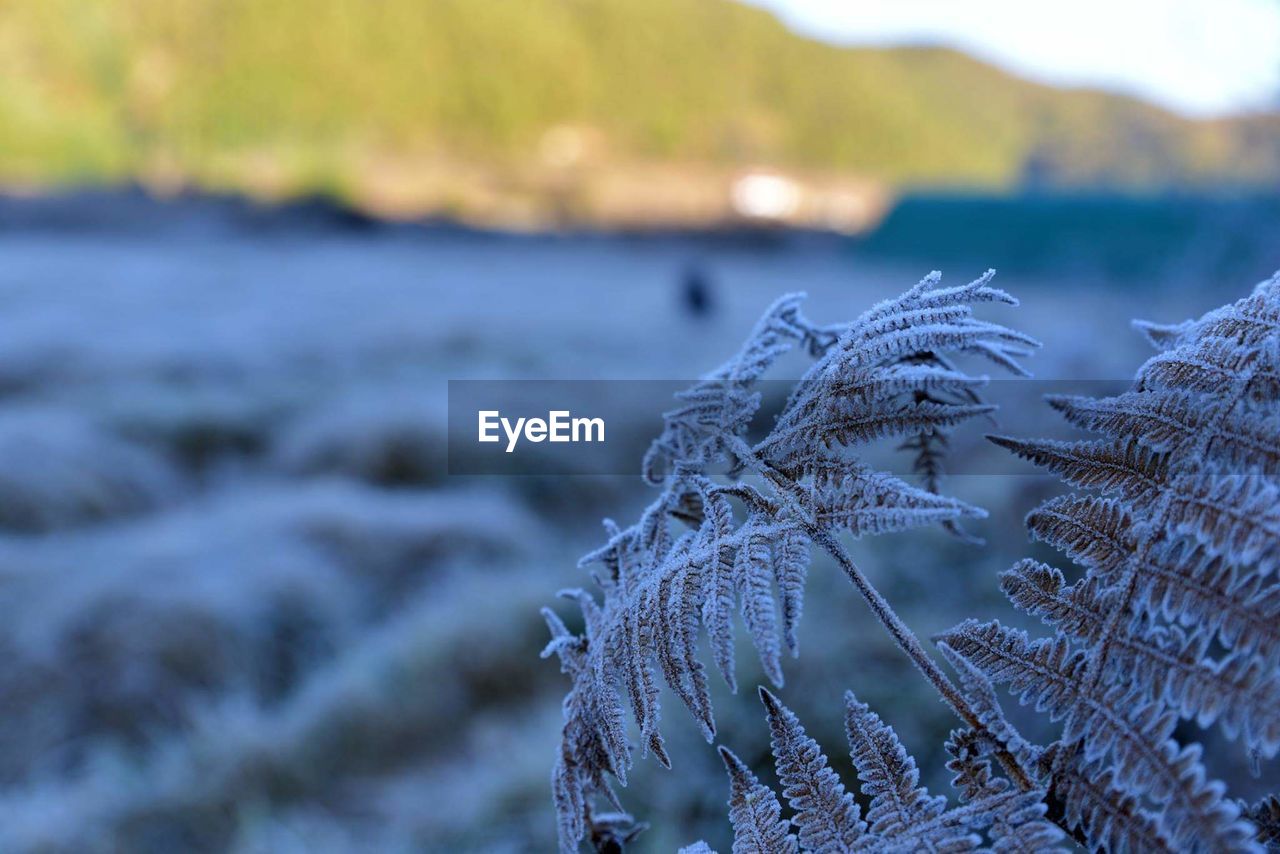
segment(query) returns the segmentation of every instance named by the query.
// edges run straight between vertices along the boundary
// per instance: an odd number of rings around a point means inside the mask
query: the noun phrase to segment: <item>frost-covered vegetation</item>
[[[637,523],[623,530],[606,520],[609,543],[584,557],[582,564],[604,563],[602,605],[582,589],[565,592],[582,606],[585,632],[572,635],[552,611],[545,612],[554,637],[545,654],[556,652],[574,683],[565,705],[564,741],[553,779],[563,851],[574,851],[583,835],[596,836],[594,800],[623,809],[605,774],[625,784],[630,755],[619,691],[631,702],[643,747],[669,769],[671,759],[657,727],[659,712],[654,663],[711,742],[716,732],[704,670],[697,651],[699,624],[706,632],[715,665],[731,690],[737,691],[731,619],[738,606],[769,680],[782,686],[780,634],[793,655],[798,655],[797,635],[812,546],[832,555],[915,664],[948,695],[957,694],[901,620],[834,537],[843,532],[862,537],[946,522],[960,535],[959,520],[985,515],[978,508],[909,484],[842,452],[884,437],[902,437],[920,466],[933,466],[947,432],[956,424],[993,411],[979,396],[986,379],[962,373],[951,362],[952,353],[979,355],[1016,374],[1026,373],[1017,361],[1038,343],[1019,331],[975,318],[970,303],[1015,302],[1008,294],[989,286],[991,273],[963,287],[939,288],[936,273],[896,299],[879,304],[852,323],[816,327],[799,312],[800,295],[784,297],[766,312],[736,357],[680,396],[643,463],[643,476],[662,490]],[[803,347],[814,360],[768,434],[753,446],[745,436],[762,400],[755,384],[792,346]],[[743,480],[719,486],[709,476],[718,465],[762,479],[760,489]],[[840,834],[815,831],[809,847],[830,846]],[[745,519],[739,525],[733,503],[741,503]],[[673,520],[688,529],[673,532]]]
[[[711,743],[718,736],[698,641],[700,625],[728,690],[736,692],[731,614],[738,605],[766,677],[781,688],[779,630],[794,655],[811,546],[822,549],[843,569],[895,644],[962,723],[945,742],[958,806],[919,787],[919,769],[893,729],[849,691],[844,722],[867,816],[794,714],[762,686],[778,780],[792,814],[729,748],[719,750],[730,775],[734,852],[939,850],[1050,851],[1069,837],[1090,849],[1116,851],[1255,851],[1277,840],[1277,793],[1249,805],[1232,799],[1205,768],[1203,746],[1173,732],[1180,717],[1244,743],[1255,779],[1280,746],[1276,557],[1280,550],[1280,433],[1275,415],[1280,383],[1280,283],[1279,273],[1246,298],[1179,325],[1138,324],[1161,353],[1141,367],[1130,391],[1114,397],[1051,396],[1049,401],[1074,424],[1106,438],[1068,442],[990,437],[998,444],[1101,496],[1049,499],[1027,517],[1032,533],[1085,566],[1073,584],[1057,569],[1027,558],[1002,575],[1002,586],[1014,605],[1055,628],[1054,637],[1032,641],[1022,629],[970,619],[932,638],[960,679],[952,682],[835,536],[883,534],[938,522],[973,543],[955,523],[977,509],[936,494],[938,462],[954,425],[992,410],[977,393],[986,380],[957,370],[951,352],[982,356],[1017,374],[1033,340],[1008,328],[975,319],[968,303],[1013,300],[987,284],[989,275],[961,288],[940,289],[934,276],[845,325],[815,326],[799,313],[797,297],[785,297],[769,309],[733,359],[682,394],[641,467],[660,494],[628,529],[605,520],[608,542],[584,558],[603,597],[576,588],[562,593],[580,606],[583,631],[572,633],[553,610],[543,609],[553,636],[543,655],[557,654],[573,685],[565,698],[563,740],[551,779],[562,851],[619,849],[642,833],[609,781],[626,785],[632,750],[623,704],[629,701],[642,749],[668,770],[674,761],[659,730],[657,669]],[[746,440],[760,402],[755,383],[792,345],[802,345],[815,360],[762,440]],[[906,435],[928,492],[876,471],[849,452],[873,439]],[[1027,740],[1006,715],[994,686],[1001,683],[1061,727],[1051,741]],[[712,851],[703,841],[684,851]]]
[[[996,442],[1097,496],[1066,495],[1040,504],[1026,519],[1033,535],[1060,550],[1085,569],[1070,581],[1059,569],[1028,558],[1001,575],[1001,587],[1017,607],[1042,619],[1055,633],[1041,640],[996,622],[966,621],[938,638],[972,665],[1063,725],[1060,738],[1043,748],[1022,744],[1022,759],[1047,786],[1064,824],[1092,844],[1118,850],[1243,851],[1274,837],[1273,798],[1249,808],[1226,797],[1224,784],[1206,775],[1200,744],[1174,730],[1181,717],[1203,728],[1216,725],[1257,763],[1273,758],[1280,747],[1280,589],[1274,573],[1280,554],[1280,423],[1280,273],[1245,298],[1179,325],[1138,324],[1160,353],[1140,367],[1130,392],[1107,398],[1053,396],[1049,402],[1075,425],[1103,437],[1067,443],[992,437]]]
[[[555,589],[587,583],[573,561],[598,543],[600,512],[635,519],[646,490],[632,478],[449,478],[442,467],[448,377],[687,378],[693,368],[718,364],[780,290],[805,288],[809,316],[841,320],[896,292],[902,276],[847,256],[841,244],[799,241],[772,249],[600,238],[514,239],[469,235],[241,233],[196,219],[178,219],[161,240],[149,235],[29,232],[0,234],[0,650],[0,852],[549,851],[557,842],[546,777],[559,743],[564,676],[536,655],[546,636],[538,611]],[[840,697],[847,686],[897,732],[930,792],[947,791],[947,758],[938,748],[956,722],[871,618],[838,565],[815,552],[795,637],[803,656],[785,661],[786,687],[776,692],[850,782]],[[1054,491],[1051,480],[952,477],[946,491],[991,513],[964,525],[988,544],[980,550],[934,527],[845,543],[851,557],[924,641],[969,615],[1016,620],[992,580],[1027,551],[1015,520]],[[982,316],[1026,330],[1045,344],[1034,360],[1039,376],[1129,376],[1146,345],[1123,335],[1126,316],[1186,317],[1228,300],[1223,292],[1118,293],[1025,280],[1003,283],[1024,299],[1017,311],[990,303]],[[730,847],[725,768],[677,697],[664,695],[663,739],[677,771],[637,761],[622,799],[653,826],[633,842],[637,851],[671,851],[700,837],[721,852]],[[720,677],[708,679],[718,738],[770,785],[767,732],[754,689],[730,694]],[[1245,751],[1205,742],[1212,775],[1253,804],[1268,790],[1269,765],[1255,781]],[[682,311],[675,275],[694,251],[714,274],[714,311],[695,318]],[[745,688],[766,678],[748,632],[734,631],[736,679]],[[1060,323],[1067,310],[1096,319],[1100,333],[1087,339]],[[1052,740],[1039,718],[1007,710],[1027,739]],[[956,453],[983,442],[981,420],[953,434]],[[795,352],[777,362],[778,376],[798,377],[804,360]],[[656,432],[661,413],[636,413]],[[582,630],[567,606],[567,628]]]

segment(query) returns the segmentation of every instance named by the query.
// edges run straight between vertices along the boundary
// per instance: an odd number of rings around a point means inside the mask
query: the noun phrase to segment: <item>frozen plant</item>
[[[1037,819],[1040,794],[1011,749],[1009,733],[993,731],[991,710],[954,685],[848,555],[837,536],[877,534],[941,522],[960,535],[957,520],[985,515],[976,507],[913,485],[861,463],[851,449],[885,437],[899,437],[935,491],[947,431],[958,423],[992,411],[977,393],[987,379],[962,372],[949,359],[956,353],[980,356],[1015,374],[1025,373],[1016,360],[1037,345],[1029,336],[974,317],[972,303],[1015,303],[1011,296],[990,286],[991,272],[965,286],[943,289],[934,273],[901,296],[877,305],[849,325],[814,326],[799,312],[800,295],[785,296],[766,312],[736,357],[684,393],[643,461],[643,475],[660,493],[635,524],[623,529],[606,519],[607,543],[581,560],[583,565],[601,564],[601,602],[583,589],[564,592],[581,607],[585,630],[574,635],[550,609],[544,612],[554,637],[543,654],[557,653],[573,685],[564,702],[565,726],[552,782],[562,851],[575,851],[582,837],[601,838],[597,799],[608,804],[608,823],[623,811],[609,778],[625,783],[632,752],[622,703],[629,703],[643,749],[668,768],[671,763],[660,730],[656,668],[697,721],[709,742],[716,734],[704,667],[697,654],[699,627],[707,634],[716,670],[736,690],[731,612],[739,607],[766,676],[780,687],[782,647],[794,654],[811,546],[816,545],[834,558],[899,645],[980,741],[989,742],[1016,785],[1017,814],[971,805],[959,812],[929,810],[921,825],[904,819],[915,839],[936,829],[950,839],[956,821],[1009,827]],[[753,445],[746,437],[761,400],[755,384],[781,354],[799,344],[814,360],[765,438]],[[914,767],[903,761],[868,785],[914,788]],[[748,774],[727,755],[737,797],[756,802]],[[766,805],[761,838],[789,838]],[[800,844],[827,850],[828,836],[801,827]],[[859,711],[859,726],[878,735],[891,730]],[[819,824],[828,805],[800,796]],[[790,719],[775,702],[769,707],[776,727]],[[838,824],[850,834],[861,825],[855,815]],[[891,834],[876,818],[869,834]],[[736,823],[755,806],[736,805]]]
[[[1229,799],[1221,782],[1207,779],[1200,746],[1174,735],[1178,719],[1189,719],[1243,743],[1255,763],[1280,749],[1280,586],[1272,578],[1280,552],[1280,421],[1280,279],[1277,275],[1245,299],[1178,326],[1138,325],[1162,352],[1142,366],[1130,391],[1110,398],[1052,396],[1049,402],[1073,423],[1105,438],[1072,442],[1026,441],[994,436],[993,441],[1098,495],[1055,497],[1027,517],[1032,535],[1061,550],[1083,568],[1074,584],[1059,569],[1024,559],[1003,575],[1002,587],[1015,605],[1051,625],[1054,634],[1039,640],[996,622],[967,621],[935,639],[960,676],[965,700],[981,723],[954,730],[946,745],[962,805],[950,811],[915,788],[916,770],[888,729],[849,695],[846,708],[853,758],[871,805],[865,822],[814,744],[773,697],[762,691],[770,719],[778,774],[795,815],[783,822],[777,800],[722,748],[730,772],[735,854],[796,850],[969,850],[980,844],[983,829],[994,851],[1044,851],[1066,831],[1090,851],[1256,851],[1280,844],[1280,799],[1273,795],[1251,805]],[[992,682],[1007,683],[1018,698],[1062,723],[1061,738],[1043,747],[1023,740],[1002,712]],[[878,733],[879,751],[867,751],[867,732]],[[1013,783],[992,775],[995,758]]]
[[[1058,496],[1035,508],[1026,521],[1033,536],[1060,550],[1083,570],[1071,575],[1037,561],[1022,560],[1002,575],[1002,588],[1017,607],[1044,620],[1053,633],[1038,639],[996,622],[966,621],[939,638],[966,661],[1063,725],[1059,740],[1043,748],[1025,748],[1026,767],[1047,790],[1062,823],[1092,848],[1138,851],[1243,851],[1279,841],[1280,803],[1273,796],[1251,807],[1228,798],[1222,783],[1207,779],[1199,746],[1174,733],[1181,718],[1240,741],[1255,763],[1280,749],[1280,586],[1274,579],[1280,556],[1280,273],[1243,299],[1177,326],[1136,325],[1161,352],[1140,368],[1130,391],[1108,398],[1054,396],[1048,401],[1071,422],[1102,437],[1073,443],[992,437],[994,441],[1092,494]]]
[[[810,851],[963,851],[975,849],[982,841],[975,831],[986,829],[996,851],[1053,852],[1063,833],[1043,818],[1042,791],[1022,791],[1003,778],[993,777],[975,752],[967,749],[949,766],[958,773],[953,783],[960,792],[963,803],[949,809],[945,797],[931,796],[919,783],[915,760],[905,751],[893,729],[850,692],[845,694],[845,729],[861,788],[869,803],[865,816],[812,738],[807,735],[795,715],[764,687],[759,693],[766,708],[777,774],[794,816],[787,822],[780,818],[781,808],[776,798],[727,747],[719,748],[731,779],[730,818],[735,831],[734,854]]]

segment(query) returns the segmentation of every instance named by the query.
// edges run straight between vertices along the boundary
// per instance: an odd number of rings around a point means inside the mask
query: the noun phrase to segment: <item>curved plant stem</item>
[[[916,635],[898,616],[886,599],[856,565],[848,553],[827,528],[808,517],[800,506],[794,506],[810,538],[824,549],[841,567],[868,604],[874,614],[897,644],[956,714],[971,728],[988,736],[1001,746],[995,754],[1002,767],[1019,788],[1025,791],[1037,788],[1030,774],[1000,740],[994,736],[980,720],[963,694],[928,654]],[[741,439],[734,436],[730,442],[730,450],[753,470],[779,487],[780,494],[787,496],[790,504],[798,505],[797,485],[766,462]]]

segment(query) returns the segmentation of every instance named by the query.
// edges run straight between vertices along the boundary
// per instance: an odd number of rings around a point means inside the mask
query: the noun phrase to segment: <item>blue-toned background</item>
[[[1040,379],[1126,380],[1149,352],[1129,318],[1177,321],[1241,296],[1280,266],[1280,120],[1270,111],[1194,117],[1111,93],[1053,89],[943,47],[840,47],[799,36],[763,12],[723,0],[353,3],[60,2],[0,5],[0,852],[544,852],[555,845],[549,783],[567,680],[538,655],[547,633],[538,612],[561,588],[591,584],[575,561],[602,538],[601,516],[630,520],[650,496],[637,475],[450,476],[446,465],[449,380],[688,380],[721,364],[777,295],[807,290],[806,314],[822,324],[847,320],[939,267],[954,285],[992,268],[1024,305],[986,313],[1045,342],[1030,364]],[[936,791],[947,790],[939,747],[953,723],[837,571],[819,559],[783,697],[847,772],[839,697],[850,686],[898,730]],[[982,550],[930,531],[853,544],[854,556],[923,638],[972,614],[1017,621],[997,589],[996,573],[1029,552],[1021,518],[1057,485],[1039,477],[959,476],[952,491],[991,510]],[[652,824],[637,849],[669,852],[700,837],[728,851],[724,770],[676,702],[665,704],[673,773],[641,760],[622,800]],[[722,741],[760,770],[769,745],[758,702],[713,686]],[[1209,768],[1242,797],[1277,788],[1274,763],[1255,778],[1237,745],[1210,743]],[[658,427],[662,404],[635,400],[634,425]],[[606,470],[639,473],[632,443]],[[973,447],[987,426],[971,424],[956,445]],[[761,678],[743,650],[740,684]]]

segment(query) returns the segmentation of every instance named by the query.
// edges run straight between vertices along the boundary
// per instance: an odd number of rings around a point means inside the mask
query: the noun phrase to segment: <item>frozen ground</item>
[[[779,292],[808,290],[814,319],[845,320],[929,270],[868,267],[841,241],[809,237],[755,244],[741,239],[506,238],[454,233],[226,230],[195,224],[152,231],[27,229],[0,234],[0,755],[0,851],[548,851],[554,835],[547,786],[564,686],[554,664],[536,659],[545,632],[536,611],[561,587],[586,581],[573,562],[595,539],[600,514],[628,516],[645,494],[639,479],[449,478],[443,468],[446,381],[451,378],[686,378],[716,365]],[[804,656],[787,669],[792,705],[836,746],[838,696],[847,683],[879,705],[921,757],[951,722],[868,625],[860,603],[831,573],[813,573],[820,590],[801,633]],[[1088,282],[1049,278],[1001,281],[1025,303],[1011,319],[1047,344],[1034,364],[1041,376],[1124,378],[1145,354],[1127,318],[1179,319],[1245,292],[1251,281],[1119,293]],[[954,622],[965,608],[999,608],[993,574],[1025,549],[1018,522],[1043,485],[1028,479],[1015,488],[958,478],[955,489],[993,509],[984,553],[929,535],[857,547],[923,634]],[[712,753],[673,710],[673,754],[695,756],[681,775],[644,770],[626,800],[658,825],[644,847],[664,851],[702,835],[725,849],[724,784]],[[767,748],[754,704],[722,696],[725,739],[753,760]],[[710,313],[695,318],[683,307],[679,272],[695,259],[712,278]],[[976,259],[970,268],[944,271],[954,282],[1000,259]]]

